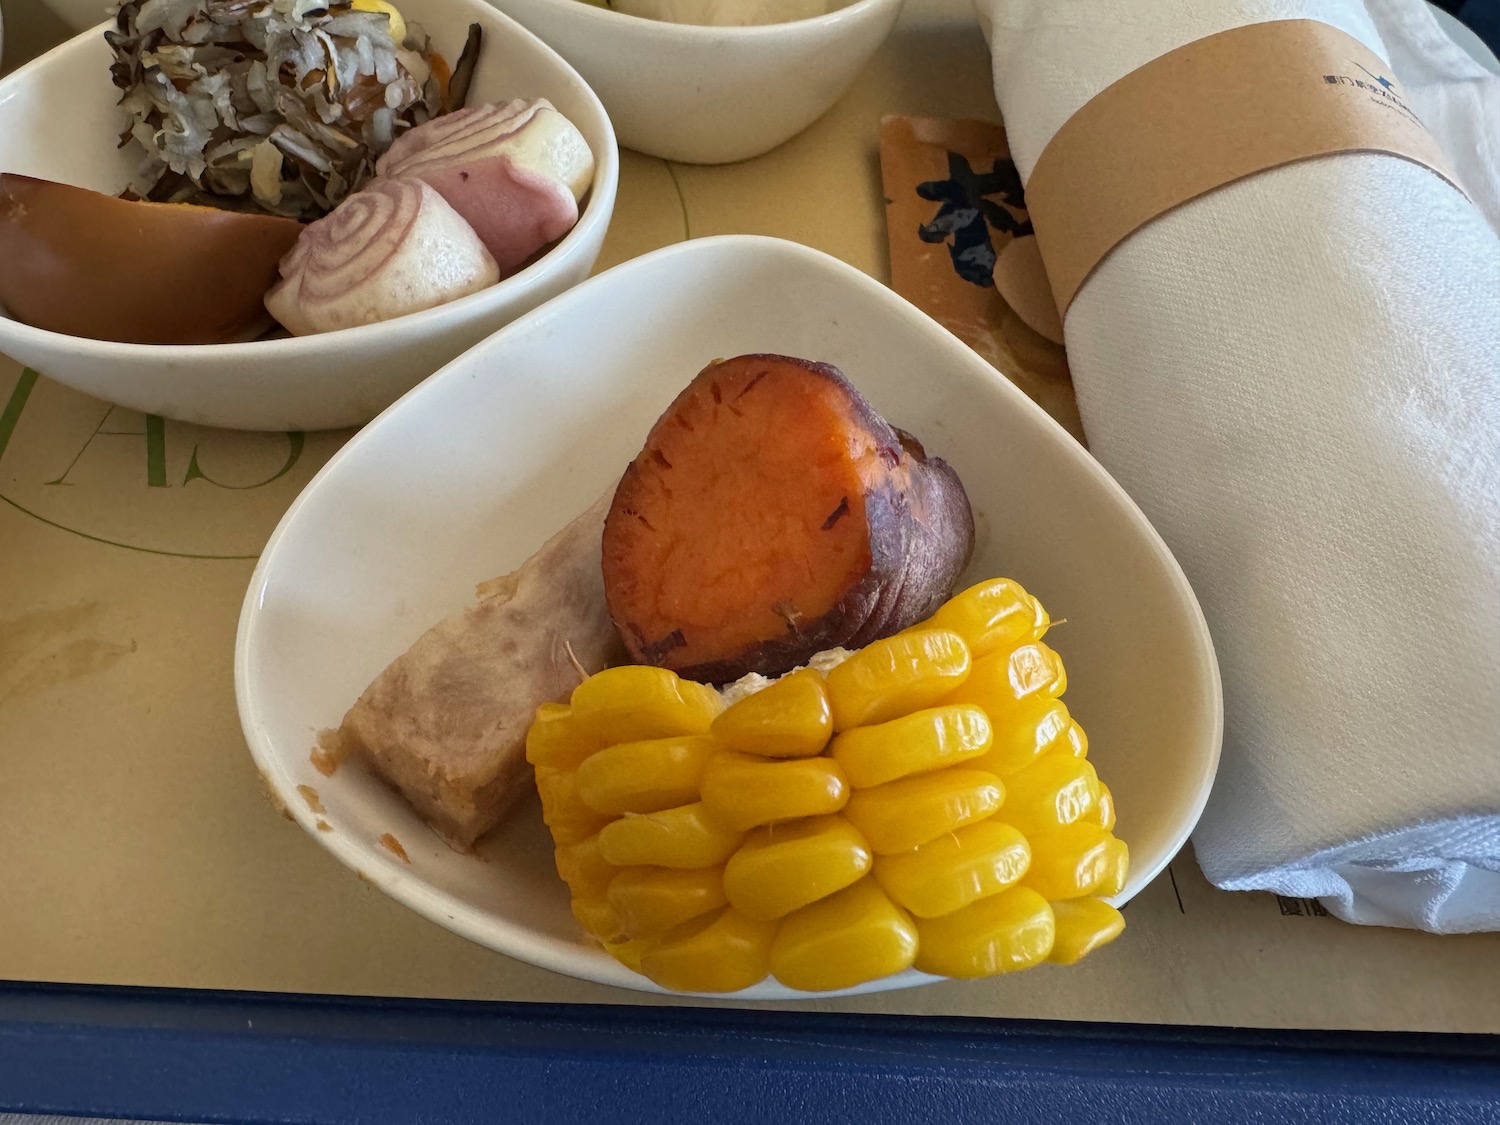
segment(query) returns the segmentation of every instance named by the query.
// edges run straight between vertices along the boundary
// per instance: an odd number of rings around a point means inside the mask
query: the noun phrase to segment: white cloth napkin
[[[1066,319],[1066,345],[1091,450],[1139,502],[1186,569],[1213,630],[1224,677],[1226,732],[1221,771],[1193,842],[1206,876],[1218,886],[1320,898],[1345,920],[1450,932],[1500,930],[1500,238],[1479,209],[1432,173],[1400,158],[1359,152],[1303,161],[1223,187],[1150,223],[1117,247],[1080,291]],[[1074,111],[1115,79],[1179,45],[1241,24],[1305,16],[1336,25],[1390,59],[1372,14],[1357,0],[976,0],[993,55],[996,92],[1023,181],[1047,142]],[[1497,205],[1500,100],[1495,81],[1440,33],[1418,0],[1372,0],[1420,113],[1426,111],[1480,204]]]

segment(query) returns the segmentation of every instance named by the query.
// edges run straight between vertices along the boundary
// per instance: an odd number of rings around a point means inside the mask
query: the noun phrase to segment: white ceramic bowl
[[[38,329],[0,315],[0,351],[58,381],[119,405],[199,424],[255,430],[312,430],[364,423],[429,374],[501,326],[587,277],[603,243],[618,188],[618,155],[614,133],[602,105],[579,75],[544,43],[481,0],[403,0],[409,19],[423,26],[443,54],[455,58],[470,22],[482,25],[484,41],[468,104],[546,96],[578,126],[597,157],[594,181],[578,223],[555,247],[529,267],[480,292],[437,308],[382,323],[313,336],[219,345],[157,346],[91,340]],[[99,26],[83,33],[0,81],[0,169],[115,193],[129,181],[132,158],[116,149],[122,124],[108,70],[111,55]]]
[[[698,371],[716,357],[767,350],[833,362],[892,423],[910,430],[960,472],[977,517],[978,539],[970,577],[1012,575],[1068,622],[1047,635],[1068,663],[1070,707],[1090,736],[1091,758],[1117,798],[1118,832],[1133,850],[1126,900],[1158,873],[1186,840],[1207,798],[1220,750],[1221,708],[1218,672],[1206,625],[1181,570],[1139,510],[1080,445],[976,354],[889,289],[838,260],[793,243],[752,236],[727,236],[682,243],[617,266],[512,324],[438,373],[354,437],[305,489],[273,535],[251,580],[239,625],[235,669],[238,705],[251,753],[271,789],[317,841],[370,882],[432,920],[483,945],[562,974],[658,992],[589,942],[572,919],[537,806],[526,804],[473,857],[454,853],[393,792],[355,764],[324,778],[308,761],[318,731],[334,726],[371,680],[433,623],[470,602],[475,583],[511,570],[615,481],[659,414]],[[910,986],[933,979],[910,971],[854,991]],[[330,831],[321,831],[298,786],[317,789]],[[744,997],[802,996],[768,980]],[[388,831],[405,847],[408,865],[376,843]]]
[[[668,23],[620,13],[577,0],[490,0],[558,50],[588,81],[606,105],[623,146],[651,155],[689,163],[713,164],[748,159],[770,150],[809,126],[841,97],[891,31],[904,0],[859,0],[826,15],[784,23],[749,27],[714,27]]]

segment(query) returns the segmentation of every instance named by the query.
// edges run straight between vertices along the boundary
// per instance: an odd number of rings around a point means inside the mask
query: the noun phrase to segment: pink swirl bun
[[[568,232],[578,220],[578,203],[592,182],[595,161],[586,140],[574,125],[545,99],[459,109],[402,134],[376,164],[380,176],[418,177],[434,188],[471,224],[505,275],[515,270],[545,246]]]
[[[464,219],[437,192],[418,179],[378,179],[349,197],[330,214],[306,227],[279,266],[281,278],[264,297],[267,310],[294,335],[307,335],[382,321],[431,308],[495,284],[500,275],[496,262]]]

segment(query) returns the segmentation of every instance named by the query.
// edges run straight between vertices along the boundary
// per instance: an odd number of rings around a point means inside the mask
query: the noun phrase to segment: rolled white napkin
[[[1500,929],[1500,239],[1476,206],[1429,170],[1394,156],[1351,152],[1295,163],[1222,187],[1149,223],[1116,247],[1079,291],[1065,322],[1066,345],[1090,448],[1144,508],[1186,569],[1212,627],[1223,670],[1226,723],[1222,768],[1193,842],[1206,876],[1218,886],[1320,898],[1345,920],[1454,932]],[[1335,25],[1390,59],[1368,10],[1352,0],[976,0],[993,54],[996,92],[1023,182],[1046,144],[1075,110],[1122,75],[1185,43],[1243,24],[1304,17]],[[1460,98],[1442,98],[1440,66],[1417,82],[1418,110],[1443,102],[1441,134],[1496,137],[1500,124],[1482,71],[1472,63]],[[1496,153],[1471,143],[1456,162],[1476,200],[1496,200]],[[1380,10],[1407,20],[1418,0],[1375,0]]]

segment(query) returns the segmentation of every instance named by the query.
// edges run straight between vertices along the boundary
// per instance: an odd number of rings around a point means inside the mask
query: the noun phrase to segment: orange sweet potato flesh
[[[972,552],[974,529],[969,503],[956,473],[941,459],[928,457],[917,440],[882,419],[835,366],[762,353],[716,362],[699,374],[659,419],[616,490],[603,535],[603,577],[608,610],[635,661],[668,667],[689,678],[721,684],[748,673],[781,674],[828,647],[859,647],[924,619],[946,599]]]

